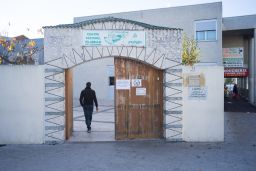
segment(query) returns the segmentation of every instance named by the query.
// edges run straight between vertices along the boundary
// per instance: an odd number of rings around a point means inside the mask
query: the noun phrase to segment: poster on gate
[[[142,85],[142,80],[140,79],[132,79],[132,87],[141,87]]]
[[[146,96],[146,88],[142,87],[143,88],[136,88],[136,96]]]
[[[130,80],[116,80],[116,89],[119,90],[130,90]]]

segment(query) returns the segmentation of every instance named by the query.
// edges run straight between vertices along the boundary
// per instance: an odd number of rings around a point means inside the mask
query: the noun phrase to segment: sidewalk
[[[224,111],[227,112],[237,112],[252,113],[256,113],[256,107],[252,105],[247,101],[240,97],[239,99],[233,99],[229,97],[225,97],[224,102],[225,100],[224,105]]]

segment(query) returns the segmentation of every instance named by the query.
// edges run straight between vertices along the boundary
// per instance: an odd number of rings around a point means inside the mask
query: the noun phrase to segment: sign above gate
[[[85,30],[83,33],[83,45],[86,46],[130,46],[145,47],[146,41],[146,35],[145,31],[136,31],[118,30]]]

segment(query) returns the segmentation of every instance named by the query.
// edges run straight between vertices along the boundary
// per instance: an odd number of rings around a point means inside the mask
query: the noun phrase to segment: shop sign
[[[226,68],[233,67],[243,67],[243,59],[244,61],[243,52],[243,47],[237,47],[233,48],[223,48],[223,63],[224,67],[228,67]]]
[[[128,46],[145,47],[146,41],[145,42],[146,36],[146,35],[145,31],[136,31],[118,30],[85,30],[83,33],[83,45],[86,46]]]
[[[249,73],[247,68],[225,68],[224,71],[224,77],[248,77]]]

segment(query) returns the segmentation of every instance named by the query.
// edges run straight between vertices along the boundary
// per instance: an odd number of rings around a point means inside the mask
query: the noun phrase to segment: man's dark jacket
[[[89,105],[93,105],[93,100],[94,102],[96,107],[98,107],[98,104],[96,96],[95,91],[89,87],[87,87],[81,92],[80,96],[80,100],[79,98],[81,106]]]

